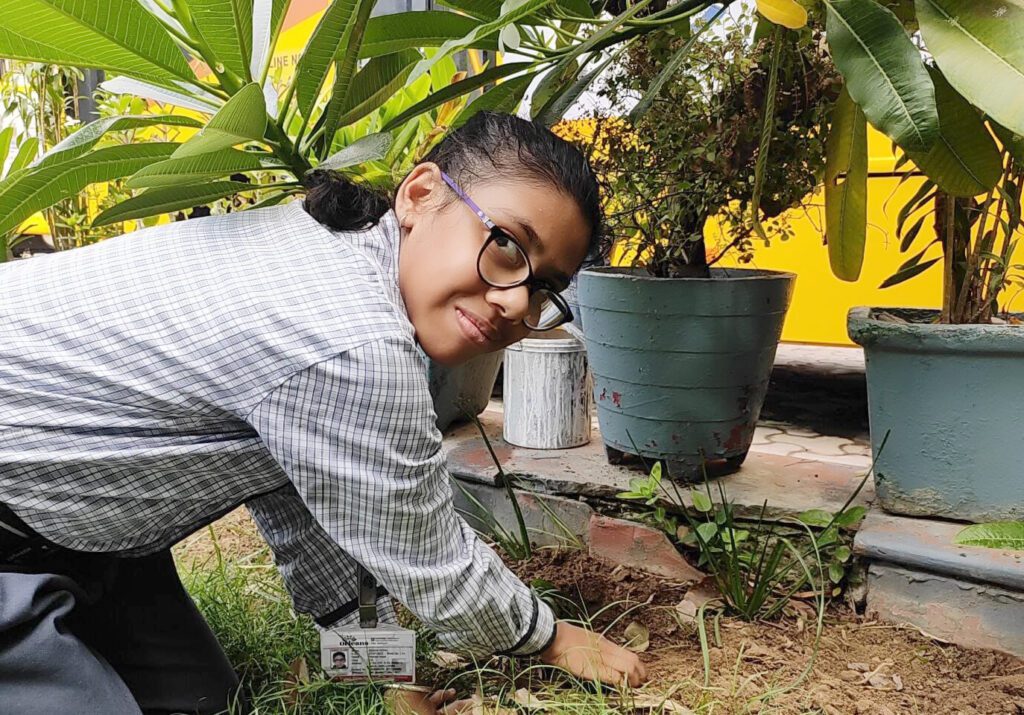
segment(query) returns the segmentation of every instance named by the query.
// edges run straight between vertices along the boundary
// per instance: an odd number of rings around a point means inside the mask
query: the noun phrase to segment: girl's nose
[[[522,323],[529,313],[530,298],[528,288],[524,285],[511,288],[491,288],[486,295],[487,301],[496,307],[502,318],[513,323]]]

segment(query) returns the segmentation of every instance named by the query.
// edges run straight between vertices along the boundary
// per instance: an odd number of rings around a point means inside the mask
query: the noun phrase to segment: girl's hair
[[[542,125],[508,114],[483,111],[476,114],[461,127],[450,133],[428,153],[424,161],[434,163],[468,192],[474,184],[495,179],[534,182],[546,187],[554,187],[575,201],[590,228],[589,256],[596,254],[603,226],[598,186],[595,176],[588,162],[578,149]],[[306,177],[307,194],[304,208],[317,221],[335,230],[359,230],[375,225],[391,207],[392,201],[382,193],[352,182],[337,172],[314,171]],[[451,201],[458,200],[453,192]]]

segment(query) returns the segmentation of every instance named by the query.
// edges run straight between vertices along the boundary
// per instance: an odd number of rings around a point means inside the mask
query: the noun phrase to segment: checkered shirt
[[[0,499],[42,536],[71,549],[145,554],[165,548],[244,502],[271,548],[297,608],[325,625],[354,619],[357,562],[363,564],[390,593],[439,634],[444,645],[474,654],[537,652],[549,642],[555,628],[551,610],[520,582],[456,513],[426,377],[426,369],[397,286],[398,225],[392,212],[373,230],[335,233],[318,223],[296,202],[284,206],[167,224],[87,247],[0,265]]]

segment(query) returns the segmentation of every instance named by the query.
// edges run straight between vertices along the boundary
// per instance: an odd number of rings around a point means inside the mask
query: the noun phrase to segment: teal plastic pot
[[[765,396],[795,277],[789,273],[740,269],[712,269],[710,278],[654,278],[641,269],[605,267],[585,270],[579,279],[579,302],[586,327],[584,333],[594,381],[595,398],[602,437],[612,462],[624,455],[636,455],[648,460],[663,460],[671,476],[685,480],[700,480],[706,468],[711,475],[737,469],[747,454]]]
[[[865,350],[871,439],[875,460],[875,486],[879,502],[885,510],[896,513],[974,521],[1024,519],[1024,327],[1009,325],[936,325],[937,311],[884,309],[888,313],[913,321],[906,323],[876,320],[877,309],[858,307],[848,313],[848,335]]]

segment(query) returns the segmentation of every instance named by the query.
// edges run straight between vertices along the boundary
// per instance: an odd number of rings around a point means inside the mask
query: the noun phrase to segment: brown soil
[[[812,673],[788,692],[765,696],[795,683],[808,664],[814,649],[814,616],[808,607],[787,615],[781,622],[750,624],[727,616],[719,620],[720,643],[715,643],[713,619],[708,616],[710,679],[705,687],[700,640],[693,625],[680,625],[673,608],[687,594],[687,588],[638,571],[607,563],[577,551],[540,550],[530,562],[510,564],[523,580],[543,579],[552,583],[614,640],[624,644],[623,630],[634,620],[650,629],[650,648],[641,654],[651,676],[650,691],[670,695],[703,715],[736,715],[747,713],[853,715],[955,715],[1024,714],[1024,661],[994,652],[965,649],[937,642],[912,628],[874,623],[835,603],[829,610]],[[245,509],[236,510],[212,526],[221,551],[235,558],[266,553],[266,549]],[[210,530],[203,529],[174,548],[179,564],[202,564],[216,557]]]
[[[650,630],[650,648],[642,654],[656,690],[676,690],[675,699],[705,713],[825,713],[829,715],[976,714],[1024,713],[1024,661],[999,653],[966,649],[936,642],[912,628],[879,624],[863,618],[836,604],[828,611],[812,674],[789,692],[765,698],[766,694],[794,683],[807,666],[814,650],[814,620],[791,613],[779,623],[747,623],[730,617],[720,619],[720,645],[714,642],[712,619],[708,618],[710,646],[710,682],[705,688],[700,641],[693,627],[680,625],[673,608],[686,595],[686,588],[666,583],[644,573],[606,563],[579,552],[541,552],[529,562],[512,566],[524,580],[542,578],[556,585],[564,595],[579,599],[591,613],[611,604],[594,622],[595,628],[607,628],[611,638],[624,643],[623,631],[630,621],[638,621]]]

